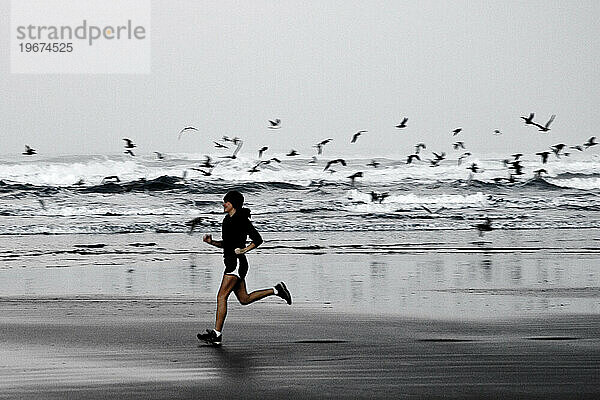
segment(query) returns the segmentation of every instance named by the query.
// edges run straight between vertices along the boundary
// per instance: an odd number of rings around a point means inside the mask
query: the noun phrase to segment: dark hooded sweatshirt
[[[234,250],[237,248],[245,248],[247,237],[258,247],[263,241],[262,237],[254,227],[249,219],[250,215],[250,210],[246,208],[242,208],[241,210],[237,210],[233,216],[226,215],[222,223],[222,237],[223,253],[224,257],[237,257]]]

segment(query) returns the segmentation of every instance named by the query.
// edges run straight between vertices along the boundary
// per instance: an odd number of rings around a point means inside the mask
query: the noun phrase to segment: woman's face
[[[233,207],[231,203],[227,201],[227,202],[224,201],[223,203],[224,213],[229,213],[232,209],[233,211]]]

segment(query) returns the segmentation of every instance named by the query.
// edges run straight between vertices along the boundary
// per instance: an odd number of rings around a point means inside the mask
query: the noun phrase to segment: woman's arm
[[[216,241],[212,239],[212,235],[210,234],[205,234],[203,238],[203,241],[207,243],[216,247],[221,248],[223,247],[222,242],[223,241]]]
[[[254,227],[250,221],[248,221],[248,225],[247,227],[248,231],[248,235],[251,241],[251,242],[247,247],[243,248],[236,248],[235,251],[236,254],[243,254],[257,247],[263,243],[263,240],[261,236],[258,232]]]
[[[249,251],[257,247],[257,245],[253,242],[251,242],[248,246],[242,249],[243,248],[237,248],[234,250],[236,254],[241,255],[239,254],[244,254]]]

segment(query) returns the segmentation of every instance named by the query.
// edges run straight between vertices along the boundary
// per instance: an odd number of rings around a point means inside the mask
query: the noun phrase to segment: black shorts
[[[234,256],[225,256],[224,259],[225,269],[224,274],[228,275],[232,275],[236,276],[241,279],[244,280],[248,270],[248,265],[247,258],[243,255],[238,255]]]

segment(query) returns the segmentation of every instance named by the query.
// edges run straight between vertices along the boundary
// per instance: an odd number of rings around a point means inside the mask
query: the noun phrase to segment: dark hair
[[[244,197],[243,196],[239,191],[234,190],[227,192],[227,193],[224,197],[224,201],[226,202],[230,202],[235,209],[237,210],[241,210],[243,206],[244,201]]]

